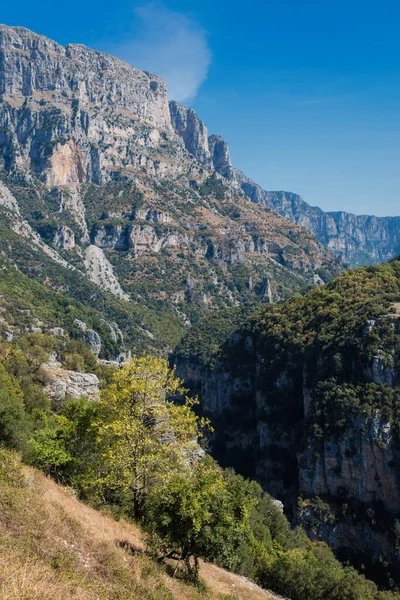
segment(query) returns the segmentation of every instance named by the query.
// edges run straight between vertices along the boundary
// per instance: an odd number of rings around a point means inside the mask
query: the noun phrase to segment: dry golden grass
[[[35,470],[22,467],[23,478],[18,473],[18,464],[10,479],[3,477],[0,464],[0,600],[198,600],[202,598],[224,600],[269,600],[272,596],[243,579],[210,564],[201,563],[201,576],[206,588],[201,591],[178,580],[172,578],[143,552],[143,544],[139,529],[128,522],[118,521],[79,502],[69,490],[61,487]]]

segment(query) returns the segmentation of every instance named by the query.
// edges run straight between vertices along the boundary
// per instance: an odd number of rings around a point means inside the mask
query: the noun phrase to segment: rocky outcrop
[[[211,154],[208,141],[208,134],[206,126],[197,116],[195,112],[191,109],[181,105],[175,101],[169,101],[169,107],[172,126],[175,132],[183,139],[186,149],[202,163],[210,167],[212,166]]]
[[[198,161],[207,167],[213,169],[227,179],[233,179],[233,175],[234,171],[232,167],[228,146],[225,140],[220,135],[212,135],[208,137],[208,133],[205,124],[201,121],[193,110],[181,105],[173,100],[169,104],[172,126],[176,134],[181,137],[188,152],[195,156]]]
[[[89,345],[93,353],[97,356],[100,354],[101,348],[101,339],[99,334],[95,330],[88,328],[85,322],[78,320],[80,319],[75,319],[74,324],[77,330],[83,338]]]
[[[299,454],[299,490],[306,498],[315,495],[322,496],[339,497],[344,489],[349,498],[356,498],[365,504],[382,503],[388,511],[396,513],[400,507],[400,482],[394,465],[398,458],[398,452],[390,422],[382,416],[381,411],[374,411],[371,416],[363,415],[352,419],[348,428],[339,440],[325,439],[317,457],[307,450]],[[314,445],[310,438],[308,446]]]
[[[209,144],[210,152],[212,157],[212,161],[213,167],[219,174],[228,179],[233,179],[234,170],[233,170],[230,157],[228,146],[225,140],[221,136],[217,135],[213,135],[209,137]]]
[[[65,226],[59,226],[55,234],[53,242],[56,247],[65,249],[70,250],[75,247],[75,236],[73,231],[69,227],[64,225]]]
[[[85,266],[90,279],[99,286],[116,296],[123,299],[128,300],[129,296],[124,292],[117,278],[114,273],[112,265],[110,264],[101,248],[94,245],[90,245],[86,248],[85,261]]]
[[[99,400],[100,396],[99,383],[98,377],[94,374],[64,369],[60,363],[53,356],[48,363],[42,365],[42,368],[48,380],[45,390],[51,398],[58,402],[64,402],[66,398],[70,397],[75,398],[79,398],[83,396],[87,396],[92,400]]]
[[[159,253],[162,249],[171,248],[180,248],[189,246],[189,236],[185,233],[169,229],[159,232],[150,224],[146,224],[134,223],[131,228],[129,238],[129,246],[135,256],[152,253]]]

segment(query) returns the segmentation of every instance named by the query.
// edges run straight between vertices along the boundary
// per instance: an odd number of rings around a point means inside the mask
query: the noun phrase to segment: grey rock
[[[102,249],[94,245],[89,245],[86,249],[84,262],[89,278],[100,287],[110,292],[114,295],[122,299],[128,300],[129,296],[124,292],[120,284],[111,264],[107,259]]]
[[[96,356],[98,356],[101,350],[101,339],[98,333],[94,329],[89,329],[85,323],[75,318],[74,324],[81,333],[84,340],[90,345],[91,349]]]
[[[228,179],[233,179],[234,170],[233,170],[230,157],[228,146],[225,140],[221,136],[217,135],[213,135],[209,137],[209,146],[212,158],[212,163],[214,168],[219,174]]]
[[[265,191],[253,181],[245,176],[241,171],[234,169],[234,176],[247,196],[254,202],[268,207],[274,210],[284,217],[311,230],[322,244],[352,266],[360,266],[366,264],[377,264],[388,260],[400,254],[400,217],[379,217],[368,215],[356,215],[342,211],[332,212],[325,212],[318,207],[311,206],[296,194],[281,191],[277,192]]]
[[[55,336],[59,337],[63,337],[65,336],[65,332],[64,328],[60,327],[54,327],[49,330],[49,333]]]
[[[199,119],[194,111],[174,101],[169,101],[169,107],[172,126],[174,130],[183,140],[186,149],[198,159],[201,163],[210,167],[212,163],[208,140],[208,133],[205,124]]]
[[[166,140],[179,148],[178,138],[172,133],[165,82],[156,75],[141,71],[114,57],[74,44],[63,47],[45,37],[20,27],[9,27],[0,25],[0,99],[0,165],[17,180],[29,181],[29,171],[33,172],[50,185],[74,185],[88,181],[99,183],[109,180],[117,169],[140,165],[160,175],[168,170],[169,161],[160,160]],[[151,158],[157,148],[160,156]]]
[[[42,368],[48,377],[49,381],[45,389],[50,397],[58,401],[63,402],[67,396],[75,398],[79,398],[83,396],[87,396],[93,400],[98,400],[100,392],[99,389],[99,379],[95,374],[79,372],[65,369],[53,358],[46,364],[42,365]]]
[[[58,248],[61,248],[69,250],[73,249],[75,245],[75,238],[74,233],[68,226],[62,225],[64,226],[59,226],[53,240],[54,245]]]

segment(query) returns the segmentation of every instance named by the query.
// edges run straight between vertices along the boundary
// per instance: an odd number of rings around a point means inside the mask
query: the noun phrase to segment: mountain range
[[[379,217],[368,215],[356,215],[342,211],[326,212],[317,207],[310,206],[298,194],[282,191],[266,191],[242,172],[232,166],[227,143],[219,136],[213,135],[208,137],[205,124],[199,120],[194,111],[171,101],[170,106],[171,116],[175,131],[184,139],[186,149],[205,165],[212,166],[217,172],[230,181],[237,183],[249,199],[256,204],[268,207],[287,219],[309,229],[324,246],[346,263],[352,266],[375,264],[391,259],[400,253],[400,217]]]
[[[134,312],[139,323],[135,335],[119,319],[116,309],[109,309],[121,330],[125,329],[133,349],[147,346],[172,348],[187,327],[208,310],[248,303],[281,300],[314,284],[326,281],[342,270],[341,262],[320,244],[309,230],[288,221],[267,207],[251,203],[236,181],[224,176],[225,144],[219,137],[206,137],[206,129],[190,111],[168,101],[165,83],[159,77],[139,70],[116,58],[78,45],[63,46],[23,28],[0,26],[0,204],[3,228],[1,252],[26,274],[78,299],[88,295],[95,309],[100,302],[129,304],[128,312]],[[81,292],[89,287],[93,293]]]

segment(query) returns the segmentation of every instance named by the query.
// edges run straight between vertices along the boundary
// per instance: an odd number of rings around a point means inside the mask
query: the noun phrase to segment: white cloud
[[[158,74],[166,81],[170,98],[179,101],[187,101],[195,97],[200,86],[206,78],[211,59],[211,55],[207,42],[206,34],[200,25],[181,13],[174,12],[157,3],[151,3],[138,8],[134,11],[138,21],[133,40],[120,45],[115,51],[119,56],[136,67]]]

